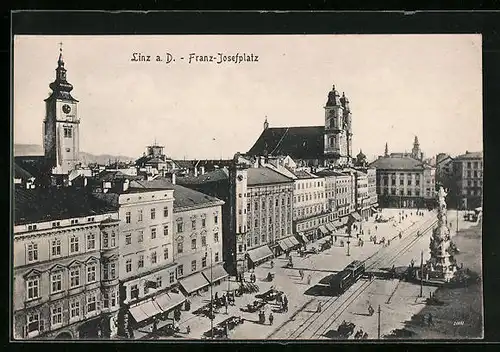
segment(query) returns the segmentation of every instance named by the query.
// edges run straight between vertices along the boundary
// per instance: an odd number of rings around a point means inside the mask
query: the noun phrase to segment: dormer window
[[[72,128],[70,127],[64,127],[64,137],[67,138],[72,138]]]
[[[77,224],[78,223],[78,219],[72,219],[71,221],[71,225]]]
[[[28,225],[28,231],[33,231],[37,229],[37,225],[33,224],[34,225]]]

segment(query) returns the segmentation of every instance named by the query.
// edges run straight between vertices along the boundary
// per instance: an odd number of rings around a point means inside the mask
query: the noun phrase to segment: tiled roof
[[[307,171],[301,170],[294,170],[290,168],[286,167],[291,173],[299,179],[308,179],[317,178],[317,176],[309,173]]]
[[[414,159],[410,157],[383,157],[376,160],[370,164],[370,167],[374,167],[378,169],[389,170],[422,170],[431,167],[421,161]]]
[[[173,184],[165,178],[158,178],[150,181],[132,181],[130,184],[129,189],[138,191],[147,189],[154,190],[167,189],[174,190],[174,210],[177,208],[194,207],[198,207],[201,205],[212,206],[216,203],[223,202],[219,199],[179,185]]]
[[[322,171],[317,171],[315,174],[318,176],[322,177],[335,176],[348,176],[348,175],[338,171],[332,170],[320,170]]]
[[[465,152],[467,153],[458,156],[453,160],[471,159],[478,159],[483,158],[483,153],[481,152]]]
[[[269,156],[276,155],[288,155],[293,159],[316,159],[324,156],[324,126],[308,126],[306,127],[293,127],[271,128],[265,129],[247,154],[252,155],[264,155],[266,150]]]
[[[14,216],[16,225],[46,221],[57,220],[101,214],[116,211],[116,207],[108,203],[93,196],[88,190],[68,187],[62,188],[37,188],[32,190],[18,189],[15,190],[14,204]]]
[[[140,176],[136,176],[128,175],[120,171],[111,171],[105,170],[97,175],[97,179],[102,182],[105,181],[121,180],[126,179],[132,180],[135,179],[142,179],[142,177]]]
[[[249,168],[247,171],[247,185],[259,185],[281,183],[288,183],[293,182],[293,179],[286,177],[278,172],[270,169],[271,168]]]
[[[217,169],[219,170],[212,171],[196,177],[192,176],[178,176],[176,179],[178,184],[200,184],[212,182],[217,182],[223,180],[228,180],[229,178],[228,172],[224,169]]]

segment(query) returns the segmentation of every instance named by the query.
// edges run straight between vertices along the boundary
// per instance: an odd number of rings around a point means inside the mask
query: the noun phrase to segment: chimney
[[[172,178],[171,176],[172,181],[172,185],[173,183],[175,186],[176,182],[176,174],[174,173],[172,173]]]
[[[125,179],[123,183],[123,190],[124,192],[128,190],[129,186],[129,180],[127,179]]]
[[[194,168],[194,177],[197,177],[198,175],[198,169],[196,165]]]
[[[205,167],[203,166],[201,166],[201,170],[199,171],[201,171],[201,175],[203,175],[205,172]]]

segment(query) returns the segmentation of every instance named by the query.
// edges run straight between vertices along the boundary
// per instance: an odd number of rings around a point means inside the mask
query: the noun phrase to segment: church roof
[[[369,165],[370,167],[374,167],[381,170],[421,170],[431,167],[419,160],[409,157],[388,157],[382,157],[376,160]]]
[[[265,129],[251,148],[247,154],[252,156],[259,155],[266,155],[266,151],[269,156],[288,155],[293,159],[317,159],[322,157],[324,153],[324,134],[325,130],[324,126],[308,126],[306,127],[291,127],[269,128]]]

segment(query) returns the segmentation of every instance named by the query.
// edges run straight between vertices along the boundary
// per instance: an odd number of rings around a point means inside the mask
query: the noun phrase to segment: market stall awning
[[[158,314],[162,312],[159,306],[155,304],[152,300],[148,300],[138,304],[135,306],[129,308],[129,312],[130,312],[137,323],[139,323]]]
[[[199,272],[179,280],[179,282],[183,289],[189,294],[196,291],[209,285],[209,283],[202,274],[203,273]]]
[[[362,219],[360,215],[358,214],[360,213],[354,212],[349,214],[351,215],[350,216],[356,221],[361,221]]]
[[[283,251],[287,251],[289,248],[290,246],[286,242],[283,238],[283,240],[278,241],[278,243],[280,247]]]
[[[289,236],[291,237],[288,237],[284,239],[283,240],[288,247],[288,249],[292,249],[295,245],[292,241],[293,236]]]
[[[273,253],[270,248],[266,245],[253,249],[247,252],[248,255],[251,260],[255,263],[273,256]]]
[[[329,234],[328,233],[328,231],[326,227],[324,226],[326,225],[321,225],[319,228],[320,231],[325,235]]]
[[[160,294],[154,298],[155,303],[160,307],[160,308],[163,312],[167,312],[174,308],[183,303],[186,299],[182,294],[178,293],[171,292],[168,292]]]
[[[223,279],[229,276],[229,275],[224,269],[222,264],[217,264],[210,269],[210,268],[203,271],[203,276],[209,281],[207,282],[212,282],[212,283]]]
[[[329,230],[331,232],[335,232],[335,228],[333,224],[329,223],[328,223],[325,225],[328,231]]]
[[[289,239],[290,242],[292,243],[293,247],[299,246],[300,244],[298,240],[293,236],[290,236]]]

